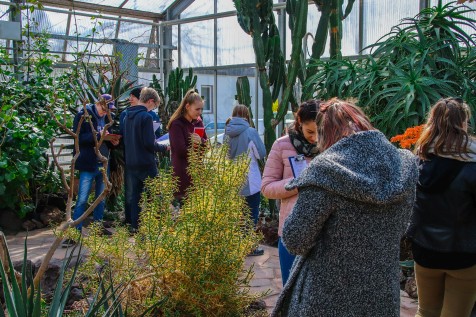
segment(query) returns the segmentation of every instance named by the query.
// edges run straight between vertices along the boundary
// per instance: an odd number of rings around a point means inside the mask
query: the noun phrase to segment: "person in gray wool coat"
[[[322,153],[315,158],[301,175],[286,185],[287,190],[298,188],[299,194],[297,202],[284,224],[282,237],[285,247],[293,254],[297,255],[288,281],[284,287],[271,316],[327,317],[332,316],[346,317],[359,316],[399,317],[400,292],[399,245],[413,207],[418,176],[417,159],[410,151],[398,149],[388,141],[382,133],[374,129],[365,114],[355,105],[334,98],[321,104],[316,120],[318,128],[318,144]]]

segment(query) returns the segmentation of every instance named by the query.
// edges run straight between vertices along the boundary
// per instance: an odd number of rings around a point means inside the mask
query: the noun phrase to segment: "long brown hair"
[[[318,145],[321,151],[325,150],[341,139],[345,137],[361,131],[375,130],[370,121],[361,109],[350,102],[340,100],[336,98],[333,98],[328,101],[321,103],[319,112],[316,118],[316,122],[318,129]]]
[[[179,106],[175,112],[172,115],[167,125],[167,129],[170,129],[171,123],[185,114],[187,104],[192,104],[197,101],[202,101],[202,100],[201,96],[193,89],[189,89],[183,98]]]
[[[421,159],[428,159],[431,149],[435,155],[443,154],[444,155],[458,155],[463,158],[463,154],[467,152],[469,137],[465,127],[471,115],[470,107],[460,98],[445,98],[439,100],[431,109],[424,129],[420,137],[416,143],[415,152]]]

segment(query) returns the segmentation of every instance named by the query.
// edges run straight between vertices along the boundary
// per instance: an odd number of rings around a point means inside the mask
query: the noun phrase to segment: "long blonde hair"
[[[179,106],[175,112],[172,115],[167,125],[167,129],[170,129],[172,122],[181,117],[185,114],[187,104],[192,104],[197,101],[203,101],[201,97],[194,89],[189,89],[183,98]]]
[[[446,98],[440,100],[431,108],[427,122],[423,131],[415,146],[415,153],[422,159],[428,159],[428,155],[432,152],[436,155],[458,155],[463,158],[463,154],[467,152],[467,147],[470,139],[467,132],[464,127],[467,122],[471,117],[471,112],[469,107],[461,98]]]

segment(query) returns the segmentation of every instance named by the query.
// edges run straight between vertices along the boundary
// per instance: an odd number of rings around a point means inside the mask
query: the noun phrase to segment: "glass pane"
[[[392,1],[370,0],[365,0],[363,7],[363,18],[364,22],[363,43],[364,47],[374,43],[390,31],[393,26],[398,25],[403,18],[414,17],[419,11],[419,1]],[[367,49],[364,54],[369,52]]]
[[[180,45],[181,53],[181,67],[189,67],[214,66],[213,31],[213,20],[208,20],[206,21],[202,21],[191,23],[181,25],[181,41]]]
[[[172,45],[178,48],[178,35],[179,29],[177,25],[173,25],[175,26],[172,26]],[[177,48],[176,50],[172,50],[172,69],[174,69],[178,67],[179,65],[179,53]]]
[[[108,38],[106,39],[114,38],[115,34],[116,26],[117,21],[101,19],[74,15],[71,19],[71,23],[69,35],[75,36],[77,35],[81,37]]]
[[[63,52],[64,50],[64,40],[56,39],[49,39],[48,42],[49,47],[50,51],[59,52]],[[56,53],[54,54],[59,54],[57,53]]]
[[[150,35],[152,26],[148,25],[139,24],[128,22],[121,22],[120,27],[118,38],[120,39],[129,41],[135,43],[144,43],[148,44],[150,41]]]
[[[9,6],[4,5],[0,5],[0,20],[3,21],[8,21],[9,19],[9,13],[7,13],[8,7]]]
[[[138,50],[138,65],[139,67],[143,67],[145,64],[145,59],[147,56],[147,52],[148,48],[144,47],[139,47]],[[151,67],[153,67],[153,65],[148,65]],[[154,62],[154,66],[155,68],[155,64]],[[155,51],[154,52],[155,54]]]
[[[231,17],[223,18],[217,21],[218,26],[217,45],[218,49],[217,58],[217,66],[248,63],[253,63],[255,59],[251,36],[244,32],[239,25],[235,16]],[[233,34],[233,36],[229,35]]]
[[[192,4],[183,11],[180,15],[181,18],[193,17],[205,15],[209,14],[213,14],[214,10],[214,8],[213,1],[207,0],[195,0]]]
[[[217,2],[217,12],[235,11],[235,7],[233,1],[227,0],[216,0]]]
[[[175,26],[172,26],[172,44],[173,46],[178,48],[178,31],[179,29],[177,25],[173,25]],[[179,56],[178,49],[174,49],[176,50],[172,50],[172,69],[174,69],[179,66]]]
[[[59,13],[55,13],[41,10],[34,10],[31,14],[28,10],[28,14],[22,14],[22,22],[23,26],[30,24],[30,31],[39,33],[46,32],[46,33],[62,35],[66,34],[67,23],[68,19],[68,14]]]
[[[136,84],[145,86],[149,86],[149,82],[150,84],[152,81],[153,75],[157,75],[156,76],[160,83],[160,75],[159,73],[145,72],[139,72],[138,75],[138,80]]]
[[[124,8],[136,10],[147,11],[149,12],[160,13],[164,12],[175,0],[157,0],[153,1],[147,0],[129,0],[124,6]]]
[[[237,103],[235,100],[236,90],[236,81],[239,76],[247,76],[250,83],[251,107],[254,119],[255,117],[262,118],[262,98],[261,89],[255,90],[255,68],[231,68],[233,69],[218,70],[217,85],[216,89],[217,93],[216,114],[218,123],[224,123],[231,115],[233,108]],[[202,85],[212,86],[212,89],[215,89],[213,80],[214,78],[212,74],[198,74],[197,85],[197,89],[200,91]],[[205,124],[212,122],[214,122],[214,113],[213,113],[203,115]],[[260,135],[264,131],[262,123],[260,119]],[[256,107],[258,108],[256,112]]]
[[[85,42],[80,42],[68,41],[67,46],[67,52],[72,53],[67,55],[67,60],[71,61],[75,59],[73,54],[80,52],[85,52],[85,62],[105,62],[107,58],[112,56],[113,45],[108,44]]]

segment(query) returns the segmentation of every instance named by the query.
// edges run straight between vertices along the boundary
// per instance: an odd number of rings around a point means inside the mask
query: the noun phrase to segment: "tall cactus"
[[[314,42],[312,48],[312,52],[311,59],[318,59],[323,55],[327,39],[327,34],[330,33],[330,57],[334,59],[340,59],[342,56],[341,50],[342,28],[342,22],[350,13],[353,7],[355,0],[349,0],[346,7],[345,12],[342,11],[344,0],[314,0],[314,2],[321,13],[321,15],[314,38]]]
[[[234,0],[238,21],[243,30],[252,36],[256,61],[259,73],[260,86],[263,92],[263,112],[265,132],[265,144],[268,151],[269,151],[276,137],[275,132],[275,127],[284,117],[287,112],[289,101],[296,102],[292,93],[297,76],[304,80],[303,64],[302,43],[306,28],[307,16],[307,0],[288,0],[286,10],[290,16],[290,26],[292,34],[292,43],[293,47],[289,66],[286,71],[284,54],[281,49],[281,41],[272,10],[273,1],[269,0]],[[284,84],[285,89],[275,117],[272,110],[272,104],[279,95]],[[269,67],[268,72],[266,66],[268,62]]]
[[[246,105],[249,110],[251,120],[252,118],[253,120],[253,115],[251,107],[251,103],[250,86],[249,80],[247,76],[239,76],[237,79],[236,86],[237,94],[235,97],[239,104]],[[250,123],[253,125],[253,122]]]
[[[284,78],[284,58],[280,46],[280,40],[272,9],[273,5],[273,0],[233,0],[237,11],[237,18],[240,25],[245,32],[251,36],[258,70],[259,81],[263,94],[263,100],[262,100],[264,124],[265,129],[264,140],[268,152],[276,138],[273,125],[274,117],[272,109],[273,97],[277,97]],[[269,76],[267,70],[266,65],[269,60],[270,65]],[[273,86],[273,93],[270,91]]]

